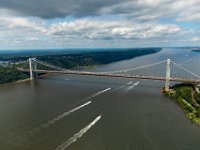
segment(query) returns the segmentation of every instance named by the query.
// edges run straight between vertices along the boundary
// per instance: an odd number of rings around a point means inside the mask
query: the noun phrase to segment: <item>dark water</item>
[[[153,81],[144,81],[112,78],[80,76],[62,75],[51,75],[32,82],[26,82],[18,84],[12,84],[0,87],[0,150],[52,150],[56,149],[77,150],[172,150],[200,150],[200,128],[186,119],[183,111],[173,102],[162,95],[160,91],[164,84],[163,82]],[[99,67],[93,70],[103,71],[124,69],[151,63],[169,58],[189,69],[195,73],[200,75],[199,63],[200,65],[200,54],[181,49],[164,49],[156,54],[140,57],[130,60],[123,61]]]

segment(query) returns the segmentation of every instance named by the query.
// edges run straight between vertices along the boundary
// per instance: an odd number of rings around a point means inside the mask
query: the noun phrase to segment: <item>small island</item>
[[[200,86],[192,84],[178,84],[171,87],[169,91],[164,91],[163,89],[163,94],[176,102],[184,111],[189,119],[193,122],[199,125],[200,125]]]

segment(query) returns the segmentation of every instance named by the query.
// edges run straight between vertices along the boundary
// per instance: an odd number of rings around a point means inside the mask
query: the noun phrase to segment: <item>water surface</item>
[[[187,119],[183,111],[173,102],[161,94],[160,90],[165,84],[159,81],[133,80],[116,78],[66,75],[50,75],[34,81],[17,84],[11,84],[0,87],[0,150],[52,150],[56,149],[77,150],[172,150],[196,150],[200,149],[200,128]],[[96,71],[107,71],[125,69],[157,62],[169,58],[194,72],[200,75],[200,70],[198,67],[200,63],[200,54],[184,49],[180,49],[165,48],[161,52],[132,59],[101,66],[91,70]]]

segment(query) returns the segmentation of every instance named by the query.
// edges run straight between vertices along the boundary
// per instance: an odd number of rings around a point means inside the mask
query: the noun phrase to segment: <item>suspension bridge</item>
[[[157,80],[165,81],[165,91],[169,91],[169,87],[170,81],[180,82],[185,83],[189,83],[200,84],[200,76],[194,73],[180,65],[174,62],[169,59],[155,63],[133,68],[121,70],[114,71],[100,72],[96,72],[80,71],[67,69],[59,67],[56,66],[39,60],[35,58],[30,58],[26,61],[23,61],[20,66],[20,67],[16,68],[20,71],[25,72],[30,72],[30,79],[32,80],[37,77],[37,73],[48,73],[65,74],[80,75],[95,76],[112,77],[125,78],[136,79]]]

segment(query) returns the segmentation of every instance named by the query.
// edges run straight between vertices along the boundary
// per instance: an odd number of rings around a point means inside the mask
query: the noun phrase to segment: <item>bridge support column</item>
[[[36,70],[37,70],[37,64],[35,60],[33,64],[33,69]],[[38,73],[36,72],[34,72],[34,78],[37,78],[38,77]],[[33,58],[34,61],[36,58]]]
[[[166,73],[166,77],[165,86],[165,91],[169,91],[170,77],[170,59],[167,59]]]
[[[33,58],[29,58],[29,62],[30,76],[30,80],[33,80],[34,79],[34,75],[33,68],[34,70],[33,65]]]

